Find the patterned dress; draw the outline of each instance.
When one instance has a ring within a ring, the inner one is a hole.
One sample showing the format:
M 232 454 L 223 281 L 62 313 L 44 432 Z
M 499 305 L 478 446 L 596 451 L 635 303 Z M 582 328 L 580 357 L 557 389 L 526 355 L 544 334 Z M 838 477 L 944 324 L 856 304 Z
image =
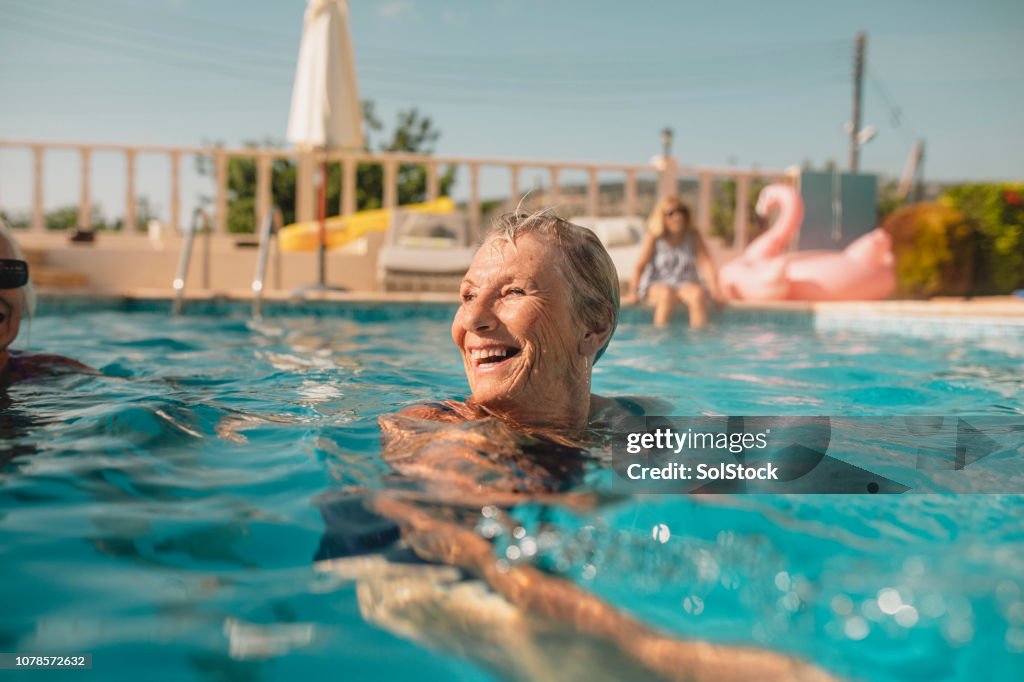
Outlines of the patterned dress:
M 654 252 L 651 262 L 647 266 L 641 276 L 637 292 L 639 300 L 645 300 L 650 287 L 655 284 L 664 284 L 676 290 L 686 283 L 701 284 L 697 263 L 696 244 L 694 232 L 688 231 L 679 246 L 673 246 L 663 236 L 655 239 Z

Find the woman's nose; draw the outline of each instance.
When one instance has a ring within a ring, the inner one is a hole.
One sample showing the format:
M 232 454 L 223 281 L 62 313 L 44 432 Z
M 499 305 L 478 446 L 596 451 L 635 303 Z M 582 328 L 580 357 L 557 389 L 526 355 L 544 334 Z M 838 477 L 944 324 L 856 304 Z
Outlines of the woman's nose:
M 465 330 L 474 332 L 491 331 L 497 326 L 497 318 L 493 309 L 493 301 L 490 296 L 478 295 L 470 301 L 464 303 L 464 311 L 463 322 Z

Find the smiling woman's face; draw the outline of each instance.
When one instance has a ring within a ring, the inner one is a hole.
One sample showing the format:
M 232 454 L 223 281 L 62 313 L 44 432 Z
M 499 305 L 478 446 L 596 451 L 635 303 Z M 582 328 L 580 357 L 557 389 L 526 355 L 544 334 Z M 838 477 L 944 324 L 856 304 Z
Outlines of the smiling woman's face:
M 0 352 L 4 352 L 17 336 L 19 329 L 24 298 L 20 289 L 0 289 Z M 12 247 L 0 236 L 0 259 L 13 259 L 15 256 Z
M 453 321 L 452 338 L 461 351 L 474 402 L 484 406 L 512 413 L 519 411 L 538 412 L 571 392 L 587 371 L 586 354 L 593 351 L 584 341 L 586 332 L 574 313 L 566 279 L 563 274 L 561 253 L 546 237 L 524 233 L 512 244 L 501 238 L 491 239 L 479 249 L 461 286 L 462 304 Z

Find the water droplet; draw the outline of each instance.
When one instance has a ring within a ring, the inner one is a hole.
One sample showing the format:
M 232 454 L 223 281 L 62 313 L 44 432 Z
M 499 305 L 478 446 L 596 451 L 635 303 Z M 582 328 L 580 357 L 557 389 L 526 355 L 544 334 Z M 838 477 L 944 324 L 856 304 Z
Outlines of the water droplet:
M 597 568 L 592 564 L 588 563 L 583 566 L 582 572 L 582 576 L 584 580 L 591 580 L 595 577 L 597 572 Z
M 1008 628 L 1005 638 L 1006 646 L 1009 651 L 1016 653 L 1024 652 L 1024 628 Z
M 844 627 L 844 632 L 847 637 L 852 640 L 857 641 L 864 639 L 869 633 L 869 625 L 864 619 L 858 616 L 854 616 L 846 620 Z
M 867 599 L 862 602 L 860 609 L 862 615 L 868 619 L 877 622 L 881 621 L 884 617 L 875 599 Z
M 520 547 L 524 557 L 531 557 L 537 554 L 537 543 L 532 537 L 526 537 L 520 543 Z
M 959 619 L 948 621 L 943 632 L 949 642 L 954 645 L 961 645 L 966 644 L 972 640 L 974 635 L 973 623 L 965 619 Z
M 496 538 L 502 534 L 503 530 L 500 523 L 492 519 L 483 519 L 477 524 L 476 529 L 478 534 L 485 538 L 490 539 Z
M 899 592 L 892 588 L 884 588 L 878 592 L 877 600 L 880 611 L 888 615 L 893 615 L 899 610 L 902 605 L 902 601 Z
M 918 621 L 918 612 L 913 606 L 907 605 L 902 605 L 895 611 L 894 618 L 895 622 L 902 627 L 909 628 L 913 627 Z
M 774 580 L 775 585 L 781 592 L 788 592 L 791 586 L 791 580 L 789 574 L 783 571 L 776 574 Z
M 521 556 L 521 551 L 519 547 L 514 545 L 508 546 L 505 551 L 505 554 L 508 559 L 512 561 L 517 561 Z
M 734 574 L 730 573 L 722 576 L 720 582 L 724 588 L 731 591 L 739 588 L 741 584 L 740 579 Z
M 794 613 L 800 608 L 800 600 L 798 596 L 795 592 L 789 592 L 779 599 L 779 606 L 783 609 L 792 613 Z
M 524 538 L 527 534 L 526 529 L 521 526 L 516 526 L 513 531 L 512 534 L 515 539 L 520 540 Z
M 846 594 L 836 594 L 831 601 L 831 607 L 834 613 L 841 616 L 846 616 L 852 614 L 854 603 Z
M 542 551 L 551 549 L 557 546 L 559 542 L 559 538 L 557 534 L 549 530 L 545 530 L 540 533 L 537 538 L 537 542 L 539 547 Z
M 925 565 L 923 561 L 920 557 L 910 557 L 903 562 L 903 570 L 908 576 L 917 577 L 924 575 L 925 571 Z
M 685 611 L 692 615 L 700 615 L 704 610 L 704 603 L 702 599 L 694 594 L 685 598 L 682 604 Z
M 667 543 L 671 536 L 669 526 L 663 523 L 659 523 L 652 528 L 652 535 L 653 539 L 662 544 Z

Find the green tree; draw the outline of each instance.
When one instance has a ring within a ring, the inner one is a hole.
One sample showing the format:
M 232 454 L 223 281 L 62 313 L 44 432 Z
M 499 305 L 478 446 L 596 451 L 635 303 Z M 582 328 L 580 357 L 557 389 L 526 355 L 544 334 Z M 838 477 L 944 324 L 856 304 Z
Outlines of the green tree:
M 365 101 L 363 107 L 365 150 L 431 154 L 440 135 L 430 118 L 421 114 L 415 108 L 399 112 L 395 129 L 390 137 L 374 147 L 373 138 L 384 129 L 372 102 Z M 231 158 L 227 164 L 228 230 L 233 233 L 251 233 L 255 231 L 256 175 L 256 161 L 252 158 Z M 273 161 L 271 185 L 274 203 L 281 209 L 286 224 L 296 221 L 296 163 L 286 159 L 277 159 Z M 381 208 L 383 195 L 383 167 L 379 164 L 358 164 L 356 172 L 356 210 Z M 400 164 L 397 175 L 399 204 L 417 203 L 426 199 L 426 168 L 416 164 Z M 328 164 L 328 189 L 327 196 L 328 214 L 336 213 L 340 205 L 342 178 L 341 163 Z M 455 178 L 455 167 L 449 166 L 438 178 L 440 195 L 448 195 Z M 196 161 L 200 174 L 212 176 L 215 172 L 212 158 L 201 158 Z M 281 148 L 282 144 L 267 140 L 262 145 L 252 142 L 246 143 L 246 147 L 255 149 L 259 147 Z M 203 197 L 208 205 L 211 197 Z
M 47 230 L 65 230 L 79 227 L 79 208 L 77 204 L 64 206 L 46 212 L 44 219 Z M 107 228 L 101 209 L 98 205 L 93 205 L 91 209 L 91 224 L 93 230 L 102 230 Z
M 897 209 L 881 225 L 891 235 L 893 252 L 895 256 L 898 285 L 897 294 L 903 297 L 962 296 L 971 293 L 975 262 L 976 228 L 961 211 L 940 203 L 919 203 Z
M 136 224 L 136 232 L 145 232 L 148 228 L 148 224 L 150 220 L 159 217 L 153 209 L 148 197 L 142 196 L 136 198 L 136 214 L 135 218 Z M 118 231 L 124 230 L 124 216 L 116 219 L 108 228 Z
M 59 207 L 47 212 L 44 217 L 46 228 L 54 231 L 74 229 L 82 227 L 79 223 L 79 207 L 76 203 Z M 90 223 L 92 231 L 122 231 L 124 226 L 124 217 L 119 217 L 110 223 L 105 216 L 100 205 L 94 204 L 91 208 L 91 218 Z M 158 217 L 153 210 L 147 197 L 137 197 L 136 208 L 136 221 L 137 231 L 145 231 L 150 218 Z M 30 223 L 29 216 L 18 216 L 12 225 L 19 227 L 27 227 Z
M 960 185 L 949 188 L 940 199 L 940 203 L 961 211 L 976 227 L 979 237 L 976 265 L 975 294 L 1007 294 L 1018 288 L 1024 288 L 1024 183 L 985 183 Z
M 27 213 L 8 214 L 5 210 L 0 209 L 0 221 L 8 227 L 15 229 L 27 228 L 30 224 L 30 219 Z

